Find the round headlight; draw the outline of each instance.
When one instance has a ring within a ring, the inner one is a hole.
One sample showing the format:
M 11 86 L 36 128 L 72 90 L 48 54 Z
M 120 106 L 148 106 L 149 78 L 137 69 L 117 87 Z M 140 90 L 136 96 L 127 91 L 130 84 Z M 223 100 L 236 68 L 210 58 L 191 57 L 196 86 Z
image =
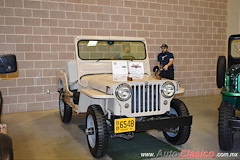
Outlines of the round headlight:
M 124 83 L 122 84 L 121 84 L 116 88 L 116 92 L 115 93 L 118 100 L 123 101 L 127 101 L 131 96 L 131 88 L 128 84 Z
M 175 87 L 173 83 L 168 81 L 169 82 L 165 82 L 162 86 L 162 91 L 161 89 L 162 94 L 165 98 L 169 98 L 173 96 L 175 92 Z

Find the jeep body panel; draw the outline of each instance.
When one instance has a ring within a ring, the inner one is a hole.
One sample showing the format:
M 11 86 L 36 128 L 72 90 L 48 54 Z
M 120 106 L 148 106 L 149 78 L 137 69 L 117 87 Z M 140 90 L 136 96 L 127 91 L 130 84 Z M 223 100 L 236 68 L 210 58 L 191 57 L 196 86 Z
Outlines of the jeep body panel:
M 114 75 L 110 74 L 99 74 L 95 75 L 89 75 L 85 76 L 80 79 L 80 83 L 85 87 L 91 86 L 91 88 L 95 88 L 97 90 L 104 92 L 108 94 L 113 94 L 113 90 L 112 90 L 111 86 L 113 86 L 120 83 L 137 82 L 141 81 L 145 82 L 150 81 L 156 81 L 156 79 L 154 76 L 148 75 L 143 75 L 142 78 L 136 79 L 134 78 L 130 81 L 127 80 L 127 76 L 129 77 L 132 75 L 126 75 L 126 81 L 115 81 L 114 78 L 115 78 Z M 162 79 L 162 81 L 166 81 L 168 79 Z

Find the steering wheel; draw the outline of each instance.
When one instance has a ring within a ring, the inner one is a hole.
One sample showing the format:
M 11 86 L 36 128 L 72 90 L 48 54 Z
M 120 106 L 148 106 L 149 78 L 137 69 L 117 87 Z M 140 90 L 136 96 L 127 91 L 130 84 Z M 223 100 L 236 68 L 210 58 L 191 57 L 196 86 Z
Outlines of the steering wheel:
M 120 59 L 131 60 L 136 58 L 134 56 L 126 55 L 119 58 Z

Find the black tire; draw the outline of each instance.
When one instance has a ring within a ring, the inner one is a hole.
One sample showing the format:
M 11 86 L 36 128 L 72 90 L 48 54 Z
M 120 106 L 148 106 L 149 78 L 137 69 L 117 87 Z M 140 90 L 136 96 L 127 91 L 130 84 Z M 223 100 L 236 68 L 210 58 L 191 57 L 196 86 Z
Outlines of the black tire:
M 0 159 L 3 160 L 13 160 L 14 157 L 13 152 L 13 148 L 12 141 L 11 137 L 6 134 L 4 134 L 0 133 Z
M 218 88 L 222 88 L 224 84 L 225 78 L 226 64 L 226 60 L 225 56 L 220 56 L 218 57 L 217 66 L 217 74 L 216 79 Z
M 108 145 L 108 133 L 107 128 L 106 119 L 102 110 L 100 106 L 94 105 L 90 105 L 87 111 L 86 120 L 86 132 L 87 130 L 90 131 L 91 129 L 91 133 L 88 133 L 87 136 L 88 146 L 90 151 L 93 156 L 97 158 L 102 157 L 106 154 Z
M 164 136 L 169 143 L 176 145 L 180 145 L 185 143 L 188 139 L 190 135 L 191 127 L 192 126 L 181 126 L 174 129 L 178 132 L 176 133 L 167 132 L 165 131 L 163 132 Z M 174 114 L 174 112 L 176 116 L 185 116 L 189 115 L 189 114 L 188 110 L 186 106 L 181 100 L 173 98 L 171 102 L 171 108 L 170 113 Z
M 63 123 L 67 123 L 71 121 L 72 117 L 72 107 L 71 107 L 65 102 L 63 97 L 64 95 L 64 93 L 62 89 L 59 93 L 59 111 L 61 119 Z
M 227 101 L 222 101 L 221 105 L 219 109 L 219 115 L 218 132 L 219 146 L 221 150 L 223 150 L 228 151 L 232 149 L 233 145 L 233 131 L 231 127 L 229 127 L 228 123 L 229 119 L 232 119 L 234 117 L 235 111 L 231 102 Z

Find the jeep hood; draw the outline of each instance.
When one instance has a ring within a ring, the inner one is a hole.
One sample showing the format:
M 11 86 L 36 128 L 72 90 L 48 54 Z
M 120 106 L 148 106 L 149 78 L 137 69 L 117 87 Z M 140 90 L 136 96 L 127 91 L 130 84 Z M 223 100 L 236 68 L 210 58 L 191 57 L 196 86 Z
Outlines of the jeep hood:
M 156 80 L 156 78 L 152 76 L 148 75 L 137 76 L 135 75 L 126 75 L 128 76 L 121 75 L 103 74 L 100 74 L 96 75 L 87 75 L 83 76 L 80 80 L 80 84 L 84 87 L 92 88 L 109 94 L 112 94 L 112 86 L 122 83 L 127 82 L 129 81 L 126 79 L 130 79 L 130 81 L 147 81 Z

